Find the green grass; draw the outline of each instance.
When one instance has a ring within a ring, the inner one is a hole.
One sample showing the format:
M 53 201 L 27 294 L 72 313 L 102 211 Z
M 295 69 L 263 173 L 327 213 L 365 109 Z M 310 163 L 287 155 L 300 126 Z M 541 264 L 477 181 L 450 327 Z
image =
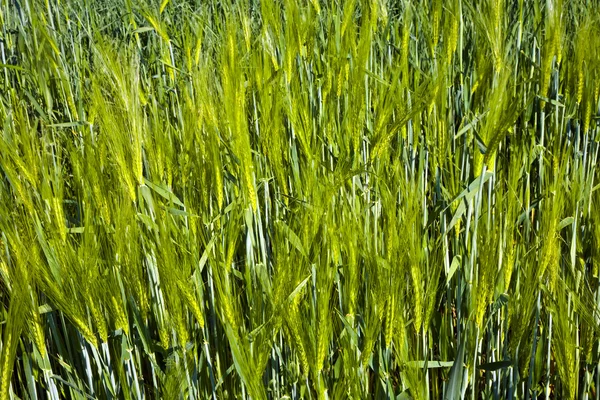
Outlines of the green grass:
M 0 0 L 0 399 L 247 399 L 537 399 L 600 399 L 600 185 L 596 166 L 600 149 L 600 5 L 586 0 L 436 0 L 260 1 Z

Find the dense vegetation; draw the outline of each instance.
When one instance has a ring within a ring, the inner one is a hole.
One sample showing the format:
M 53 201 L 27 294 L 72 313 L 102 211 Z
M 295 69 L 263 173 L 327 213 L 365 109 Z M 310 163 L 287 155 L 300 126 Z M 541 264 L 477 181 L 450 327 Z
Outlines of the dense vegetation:
M 600 71 L 600 5 L 587 0 L 330 0 L 163 1 L 152 5 L 138 0 L 0 0 L 0 398 L 203 399 L 311 399 L 600 398 L 600 193 L 598 179 Z

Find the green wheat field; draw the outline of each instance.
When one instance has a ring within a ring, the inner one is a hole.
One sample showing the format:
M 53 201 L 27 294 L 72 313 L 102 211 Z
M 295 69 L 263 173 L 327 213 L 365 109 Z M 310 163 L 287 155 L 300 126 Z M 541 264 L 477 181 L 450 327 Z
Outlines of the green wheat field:
M 492 399 L 600 399 L 600 46 L 600 2 L 587 0 L 0 0 L 0 400 L 15 399 Z

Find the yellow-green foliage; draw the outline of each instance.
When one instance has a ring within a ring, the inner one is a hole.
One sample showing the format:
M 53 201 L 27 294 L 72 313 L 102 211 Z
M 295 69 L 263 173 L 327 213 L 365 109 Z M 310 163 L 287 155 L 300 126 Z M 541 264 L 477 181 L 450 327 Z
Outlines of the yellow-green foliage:
M 138 0 L 0 0 L 0 400 L 17 398 L 320 399 L 404 398 L 427 399 L 484 398 L 593 398 L 597 395 L 600 279 L 600 192 L 598 183 L 600 74 L 600 8 L 596 2 L 581 0 L 347 0 L 142 1 Z

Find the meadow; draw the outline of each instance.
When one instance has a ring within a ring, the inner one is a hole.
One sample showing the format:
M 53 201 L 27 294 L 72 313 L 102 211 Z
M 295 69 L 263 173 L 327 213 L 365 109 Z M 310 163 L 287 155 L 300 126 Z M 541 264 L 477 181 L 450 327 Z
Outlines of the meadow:
M 15 399 L 568 399 L 600 399 L 600 184 L 597 168 L 600 136 L 600 3 L 583 0 L 0 0 L 0 400 Z

